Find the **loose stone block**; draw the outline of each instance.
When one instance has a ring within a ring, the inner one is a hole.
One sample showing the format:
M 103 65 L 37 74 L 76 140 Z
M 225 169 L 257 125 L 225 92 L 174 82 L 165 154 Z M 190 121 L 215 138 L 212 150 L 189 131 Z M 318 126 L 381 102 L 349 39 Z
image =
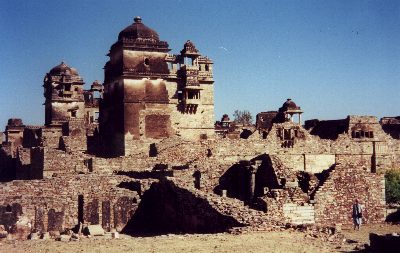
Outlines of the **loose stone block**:
M 99 225 L 90 225 L 86 228 L 88 229 L 88 233 L 93 236 L 103 236 L 105 233 L 104 229 Z

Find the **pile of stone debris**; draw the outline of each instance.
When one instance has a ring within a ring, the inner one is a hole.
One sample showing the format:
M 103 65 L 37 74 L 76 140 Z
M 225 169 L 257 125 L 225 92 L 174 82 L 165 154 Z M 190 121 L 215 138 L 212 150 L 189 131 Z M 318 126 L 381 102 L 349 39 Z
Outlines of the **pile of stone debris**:
M 32 228 L 30 221 L 25 216 L 20 216 L 15 224 L 8 228 L 7 229 L 4 225 L 0 225 L 0 240 L 24 240 L 28 239 L 33 240 L 54 240 L 66 242 L 69 241 L 78 241 L 83 238 L 92 238 L 92 237 L 108 239 L 119 239 L 120 237 L 119 233 L 114 229 L 109 232 L 105 232 L 101 225 L 86 225 L 80 224 L 75 231 L 68 229 L 60 233 L 60 231 L 39 232 Z
M 341 226 L 342 225 L 338 224 L 334 227 L 323 226 L 318 226 L 310 224 L 296 225 L 288 223 L 288 224 L 281 226 L 275 225 L 277 226 L 253 226 L 239 227 L 235 227 L 229 230 L 230 233 L 235 234 L 239 234 L 252 232 L 257 231 L 293 231 L 303 232 L 305 235 L 305 237 L 315 238 L 319 238 L 320 240 L 334 244 L 340 244 L 346 241 L 343 234 L 341 232 Z
M 30 234 L 29 239 L 33 240 L 40 239 L 54 239 L 58 241 L 66 242 L 71 241 L 78 241 L 84 238 L 100 237 L 104 239 L 119 239 L 120 237 L 119 233 L 115 229 L 110 232 L 105 232 L 101 225 L 89 225 L 80 230 L 76 233 L 71 230 L 67 230 L 62 233 L 57 231 L 49 232 L 42 233 L 34 232 Z

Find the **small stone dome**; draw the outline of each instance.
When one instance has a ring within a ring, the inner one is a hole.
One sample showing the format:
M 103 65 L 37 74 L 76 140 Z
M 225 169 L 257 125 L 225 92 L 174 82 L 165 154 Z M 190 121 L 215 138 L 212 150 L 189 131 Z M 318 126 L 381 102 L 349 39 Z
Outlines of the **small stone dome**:
M 141 17 L 135 17 L 134 19 L 134 23 L 127 27 L 119 33 L 118 40 L 122 40 L 123 38 L 132 39 L 136 39 L 140 38 L 145 39 L 152 39 L 158 41 L 159 41 L 159 36 L 157 32 L 148 27 L 142 23 L 142 21 Z
M 51 75 L 64 75 L 77 76 L 79 75 L 76 69 L 69 66 L 64 62 L 61 62 L 60 64 L 52 68 L 49 73 Z
M 299 109 L 299 108 L 294 101 L 292 101 L 289 97 L 286 102 L 282 105 L 282 108 L 289 109 Z

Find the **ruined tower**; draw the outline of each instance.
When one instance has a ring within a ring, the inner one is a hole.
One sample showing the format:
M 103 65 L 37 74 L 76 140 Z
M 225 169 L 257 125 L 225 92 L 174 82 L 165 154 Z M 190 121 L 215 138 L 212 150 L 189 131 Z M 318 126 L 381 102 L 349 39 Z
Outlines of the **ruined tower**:
M 64 123 L 72 119 L 84 119 L 84 104 L 83 87 L 84 83 L 77 70 L 69 66 L 63 62 L 51 69 L 45 76 L 43 85 L 44 89 L 45 103 L 45 126 L 60 126 Z
M 176 135 L 190 139 L 207 138 L 214 135 L 214 111 L 212 61 L 206 57 L 201 56 L 193 43 L 189 41 L 186 42 L 180 55 L 170 55 L 168 42 L 159 40 L 159 34 L 143 24 L 141 17 L 136 17 L 133 24 L 127 27 L 119 33 L 118 40 L 112 45 L 108 54 L 110 58 L 105 67 L 104 96 L 100 110 L 100 130 L 107 154 L 114 155 L 128 155 L 137 149 L 138 141 L 145 142 L 151 142 L 157 139 L 167 138 Z

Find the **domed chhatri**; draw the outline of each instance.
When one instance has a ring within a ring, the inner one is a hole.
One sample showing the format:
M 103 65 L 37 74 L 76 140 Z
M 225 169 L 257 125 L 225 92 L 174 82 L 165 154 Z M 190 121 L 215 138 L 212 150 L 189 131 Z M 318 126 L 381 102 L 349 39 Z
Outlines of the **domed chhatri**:
M 301 115 L 303 112 L 300 107 L 296 105 L 296 104 L 292 99 L 288 98 L 286 102 L 283 104 L 281 108 L 279 108 L 279 113 L 284 114 L 285 120 L 286 121 L 292 121 L 293 123 L 293 115 L 297 114 L 298 116 L 298 121 L 299 125 L 301 122 Z

